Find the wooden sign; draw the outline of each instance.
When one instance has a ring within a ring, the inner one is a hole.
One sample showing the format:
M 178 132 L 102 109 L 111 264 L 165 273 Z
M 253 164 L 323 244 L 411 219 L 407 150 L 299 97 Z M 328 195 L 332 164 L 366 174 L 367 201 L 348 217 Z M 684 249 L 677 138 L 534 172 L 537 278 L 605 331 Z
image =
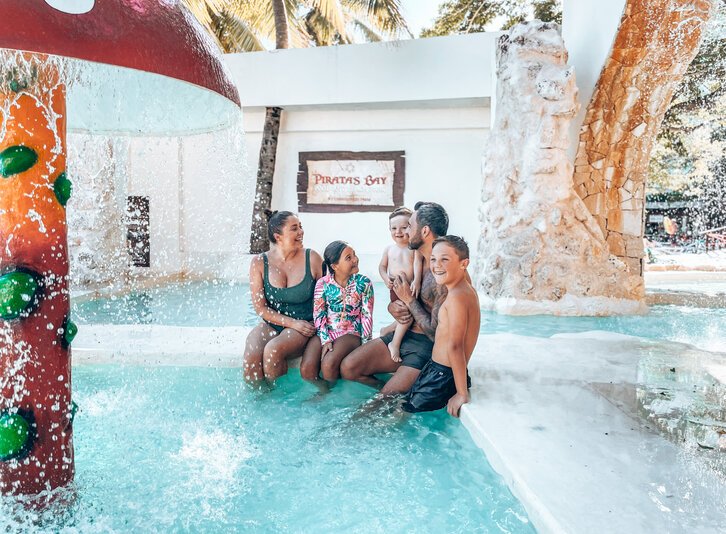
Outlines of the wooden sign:
M 299 152 L 298 195 L 300 212 L 335 212 L 388 211 L 403 204 L 403 196 L 405 184 L 405 154 L 402 150 L 389 152 Z

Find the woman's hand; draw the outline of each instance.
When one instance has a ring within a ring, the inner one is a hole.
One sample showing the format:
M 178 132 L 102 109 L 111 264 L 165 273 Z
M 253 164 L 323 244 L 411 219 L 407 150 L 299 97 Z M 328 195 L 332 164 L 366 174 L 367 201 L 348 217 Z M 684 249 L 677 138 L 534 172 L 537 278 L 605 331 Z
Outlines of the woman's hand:
M 333 350 L 333 342 L 328 342 L 322 346 L 321 356 L 321 360 L 330 352 Z
M 294 320 L 290 327 L 295 330 L 307 337 L 312 337 L 316 332 L 315 328 L 313 324 L 307 321 L 301 320 Z

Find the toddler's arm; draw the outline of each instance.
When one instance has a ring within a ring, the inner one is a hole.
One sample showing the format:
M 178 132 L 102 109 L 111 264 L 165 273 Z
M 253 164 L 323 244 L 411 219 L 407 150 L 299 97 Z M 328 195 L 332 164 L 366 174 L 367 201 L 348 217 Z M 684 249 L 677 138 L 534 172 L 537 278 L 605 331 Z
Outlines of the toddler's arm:
M 392 282 L 389 277 L 388 270 L 388 253 L 389 247 L 387 246 L 384 250 L 383 255 L 379 264 L 379 273 L 381 277 L 388 289 L 392 289 Z
M 411 284 L 411 291 L 416 299 L 419 296 L 422 282 L 423 274 L 424 258 L 420 252 L 417 249 L 414 253 L 413 268 L 414 276 L 413 280 Z

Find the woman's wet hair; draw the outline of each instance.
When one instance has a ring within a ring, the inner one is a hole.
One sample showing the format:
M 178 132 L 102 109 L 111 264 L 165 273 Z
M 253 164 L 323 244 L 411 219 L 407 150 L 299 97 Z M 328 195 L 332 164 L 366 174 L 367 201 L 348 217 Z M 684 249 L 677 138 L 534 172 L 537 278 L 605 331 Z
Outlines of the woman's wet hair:
M 439 237 L 433 241 L 432 248 L 441 243 L 445 243 L 454 248 L 460 260 L 469 259 L 470 253 L 468 245 L 464 239 L 458 236 L 452 235 L 447 235 Z
M 389 217 L 389 221 L 398 216 L 404 216 L 411 217 L 412 213 L 414 213 L 410 209 L 403 206 L 394 209 L 394 211 L 390 213 Z
M 449 219 L 445 209 L 440 204 L 432 202 L 417 202 L 413 209 L 416 211 L 416 220 L 419 227 L 428 226 L 433 233 L 438 237 L 447 235 L 449 223 Z
M 282 234 L 282 230 L 288 218 L 296 215 L 289 211 L 272 211 L 265 208 L 264 213 L 268 219 L 267 228 L 269 240 L 271 244 L 276 244 L 275 234 Z
M 340 257 L 345 248 L 350 245 L 346 242 L 337 240 L 330 243 L 325 249 L 323 255 L 323 274 L 329 272 L 333 273 L 332 265 L 336 263 L 340 260 Z

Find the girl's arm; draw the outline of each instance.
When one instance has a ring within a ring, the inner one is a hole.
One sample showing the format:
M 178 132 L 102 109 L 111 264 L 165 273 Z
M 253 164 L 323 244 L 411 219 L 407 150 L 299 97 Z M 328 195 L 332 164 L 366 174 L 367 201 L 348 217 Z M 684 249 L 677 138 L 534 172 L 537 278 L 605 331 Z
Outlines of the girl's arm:
M 368 341 L 372 338 L 373 326 L 374 292 L 372 282 L 367 277 L 361 300 L 361 326 L 362 333 L 361 337 L 362 341 Z
M 386 285 L 390 290 L 392 287 L 392 282 L 389 276 L 388 271 L 388 253 L 389 247 L 387 246 L 384 250 L 383 255 L 379 264 L 379 274 Z
M 314 322 L 317 334 L 321 341 L 321 345 L 331 342 L 330 333 L 330 324 L 327 313 L 327 304 L 324 293 L 324 278 L 319 278 L 316 283 L 313 302 L 314 310 Z

